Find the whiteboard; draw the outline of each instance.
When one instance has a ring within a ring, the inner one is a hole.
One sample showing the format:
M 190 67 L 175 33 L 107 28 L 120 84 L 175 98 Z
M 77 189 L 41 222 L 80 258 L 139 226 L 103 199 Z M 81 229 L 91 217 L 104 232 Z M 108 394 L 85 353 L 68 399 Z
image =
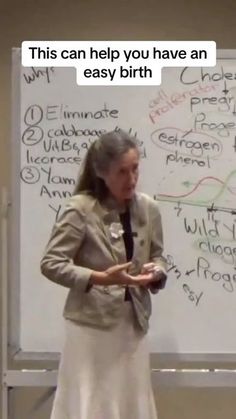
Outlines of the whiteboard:
M 62 311 L 68 290 L 53 283 L 41 276 L 39 268 L 40 259 L 52 227 L 72 192 L 85 154 L 89 146 L 101 133 L 120 127 L 136 135 L 141 155 L 140 178 L 138 188 L 154 197 L 159 203 L 163 222 L 165 253 L 168 263 L 168 281 L 165 290 L 152 297 L 153 309 L 149 334 L 151 352 L 180 355 L 189 354 L 234 354 L 236 350 L 235 316 L 236 298 L 236 110 L 233 90 L 236 85 L 236 54 L 225 54 L 224 58 L 218 59 L 216 68 L 163 68 L 161 86 L 143 87 L 79 87 L 76 83 L 75 70 L 70 68 L 21 68 L 19 50 L 13 50 L 13 99 L 12 180 L 13 225 L 18 225 L 18 232 L 11 241 L 14 263 L 12 283 L 12 315 L 15 340 L 23 352 L 48 353 L 60 352 L 63 338 L 63 324 Z

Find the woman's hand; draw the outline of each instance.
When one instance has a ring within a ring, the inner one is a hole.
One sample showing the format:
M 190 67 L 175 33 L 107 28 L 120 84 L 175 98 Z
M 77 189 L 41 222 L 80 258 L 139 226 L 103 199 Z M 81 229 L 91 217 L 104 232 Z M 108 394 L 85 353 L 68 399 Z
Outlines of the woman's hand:
M 132 285 L 148 286 L 154 281 L 156 282 L 158 279 L 157 280 L 156 264 L 155 264 L 151 262 L 144 265 L 143 266 L 140 274 L 136 276 L 132 277 L 133 283 Z
M 141 273 L 135 276 L 132 276 L 132 282 L 129 284 L 132 286 L 142 286 L 147 287 L 153 280 L 153 273 L 151 272 L 147 272 L 145 273 Z
M 144 264 L 141 273 L 135 276 L 128 274 L 127 270 L 131 266 L 132 262 L 131 261 L 126 263 L 114 265 L 103 272 L 93 271 L 90 280 L 91 280 L 91 284 L 104 286 L 115 285 L 144 286 L 148 286 L 152 283 L 158 281 L 159 272 L 156 271 L 156 265 L 153 263 Z M 161 270 L 159 274 L 162 274 Z
M 105 271 L 105 275 L 106 285 L 127 285 L 131 284 L 132 280 L 132 276 L 127 273 L 128 268 L 131 266 L 132 262 L 127 262 L 127 263 L 115 265 L 109 268 Z
M 127 285 L 131 284 L 132 280 L 132 278 L 127 272 L 128 268 L 131 266 L 132 262 L 126 262 L 128 263 L 114 265 L 103 272 L 101 272 L 93 271 L 93 272 L 90 279 L 92 284 L 97 285 L 107 286 L 112 285 Z
M 152 262 L 143 265 L 141 273 L 150 272 L 152 275 L 152 280 L 149 282 L 148 287 L 153 293 L 157 293 L 159 290 L 165 287 L 165 285 L 167 277 L 165 272 L 154 263 Z
M 149 263 L 147 263 L 142 266 L 141 272 L 142 274 L 146 273 L 150 273 L 154 274 L 155 273 L 156 265 L 155 263 L 151 262 Z

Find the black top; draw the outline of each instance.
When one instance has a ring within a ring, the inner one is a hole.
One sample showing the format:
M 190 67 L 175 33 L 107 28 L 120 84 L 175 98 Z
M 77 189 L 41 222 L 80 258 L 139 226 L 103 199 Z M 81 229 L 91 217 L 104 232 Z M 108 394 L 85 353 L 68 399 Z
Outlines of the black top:
M 134 246 L 132 232 L 130 220 L 130 214 L 129 210 L 126 210 L 126 212 L 120 214 L 120 220 L 123 227 L 124 232 L 123 236 L 126 252 L 127 261 L 130 261 L 132 258 L 133 254 L 133 250 Z
M 131 260 L 133 256 L 133 252 L 134 246 L 133 236 L 130 219 L 130 213 L 128 209 L 127 208 L 126 212 L 120 214 L 120 220 L 123 227 L 124 232 L 123 236 L 126 252 L 127 261 Z M 161 276 L 159 280 L 155 281 L 151 284 L 157 289 L 162 289 L 165 287 L 167 278 L 166 274 L 162 271 L 159 275 Z M 125 300 L 131 300 L 131 298 L 128 287 L 126 287 Z
M 127 208 L 126 212 L 120 214 L 120 220 L 123 227 L 124 232 L 123 236 L 126 252 L 126 256 L 128 262 L 132 259 L 133 255 L 134 244 L 133 239 L 131 224 L 130 219 L 130 213 L 128 209 Z M 125 300 L 130 302 L 131 298 L 130 293 L 127 285 L 125 295 Z

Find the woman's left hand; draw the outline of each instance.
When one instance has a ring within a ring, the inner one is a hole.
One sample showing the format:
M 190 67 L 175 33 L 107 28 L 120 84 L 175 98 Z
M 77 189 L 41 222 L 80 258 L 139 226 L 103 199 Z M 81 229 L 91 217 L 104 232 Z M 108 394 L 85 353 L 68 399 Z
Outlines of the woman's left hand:
M 164 281 L 165 283 L 166 278 L 166 274 L 162 269 L 158 269 L 158 267 L 155 263 L 151 262 L 143 265 L 141 272 L 141 274 L 150 273 L 151 275 L 151 279 L 147 286 L 150 288 L 156 288 L 156 292 L 158 292 L 158 286 L 160 281 Z M 159 288 L 163 288 L 165 286 L 159 286 Z

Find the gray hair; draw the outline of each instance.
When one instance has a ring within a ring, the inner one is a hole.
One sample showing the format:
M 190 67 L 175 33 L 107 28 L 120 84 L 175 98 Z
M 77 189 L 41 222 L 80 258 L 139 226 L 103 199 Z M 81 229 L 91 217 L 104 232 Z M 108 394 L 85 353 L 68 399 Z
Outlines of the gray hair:
M 107 186 L 101 176 L 103 174 L 108 172 L 111 164 L 115 161 L 119 160 L 120 157 L 131 149 L 138 150 L 137 142 L 136 138 L 131 136 L 126 132 L 120 129 L 117 129 L 113 131 L 105 133 L 92 144 L 89 149 L 85 158 L 82 172 L 74 192 L 74 194 L 83 193 L 88 193 L 101 200 L 107 196 L 108 192 Z

